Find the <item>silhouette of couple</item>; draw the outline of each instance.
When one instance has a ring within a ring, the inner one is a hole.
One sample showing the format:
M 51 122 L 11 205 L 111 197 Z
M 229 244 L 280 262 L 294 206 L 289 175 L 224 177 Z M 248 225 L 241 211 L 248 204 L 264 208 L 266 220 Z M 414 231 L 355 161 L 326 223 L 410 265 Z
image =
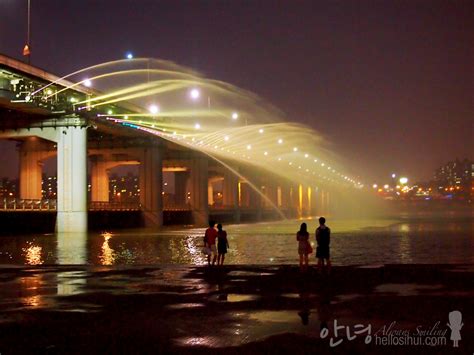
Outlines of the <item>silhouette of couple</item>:
M 223 265 L 225 257 L 229 244 L 227 238 L 227 234 L 225 230 L 223 230 L 222 224 L 217 224 L 217 231 L 215 228 L 215 221 L 210 220 L 209 223 L 209 228 L 206 229 L 204 239 L 204 246 L 203 251 L 207 256 L 208 266 L 214 266 L 217 260 L 217 265 Z M 217 240 L 217 246 L 215 245 Z
M 316 253 L 316 257 L 318 260 L 318 270 L 330 272 L 331 267 L 330 254 L 330 228 L 325 225 L 326 219 L 320 216 L 319 221 L 320 226 L 316 229 L 315 234 L 317 244 Z M 306 271 L 308 268 L 308 255 L 312 253 L 313 249 L 309 241 L 309 234 L 307 230 L 307 223 L 302 223 L 299 230 L 296 235 L 296 239 L 298 242 L 298 251 L 300 259 L 299 263 L 301 271 Z

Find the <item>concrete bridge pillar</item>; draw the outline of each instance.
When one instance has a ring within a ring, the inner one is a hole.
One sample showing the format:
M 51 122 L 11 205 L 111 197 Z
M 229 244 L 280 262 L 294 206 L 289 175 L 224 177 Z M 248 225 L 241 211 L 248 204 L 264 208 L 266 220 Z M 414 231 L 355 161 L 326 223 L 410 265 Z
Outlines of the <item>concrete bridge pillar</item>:
M 273 181 L 267 180 L 265 183 L 265 196 L 266 198 L 264 203 L 265 207 L 272 208 L 278 207 L 278 187 Z
M 138 159 L 131 159 L 122 155 L 116 156 L 112 154 L 106 154 L 102 155 L 95 155 L 91 157 L 91 202 L 109 202 L 110 198 L 109 187 L 109 170 L 118 166 L 129 165 L 135 165 L 139 164 Z
M 162 165 L 163 155 L 162 146 L 154 145 L 144 149 L 140 163 L 139 174 L 140 196 L 140 200 L 142 208 L 145 225 L 149 227 L 160 227 L 163 223 L 163 207 L 162 196 L 163 188 Z
M 208 194 L 208 204 L 209 206 L 213 206 L 214 204 L 214 192 L 212 182 L 208 180 L 208 188 L 207 186 Z
M 207 157 L 197 156 L 192 160 L 191 167 L 191 203 L 193 219 L 193 223 L 197 226 L 204 226 L 208 225 L 209 214 L 208 195 L 208 161 Z
M 34 199 L 38 200 L 42 199 L 42 172 L 43 160 L 55 154 L 46 143 L 41 140 L 40 138 L 32 136 L 33 137 L 27 137 L 21 145 L 20 152 L 20 199 Z
M 107 162 L 103 161 L 100 157 L 94 157 L 91 162 L 91 201 L 96 202 L 109 202 L 109 181 L 108 168 Z
M 187 204 L 187 182 L 189 178 L 189 172 L 185 171 L 181 172 L 175 172 L 174 176 L 175 178 L 175 204 L 179 206 L 183 206 Z
M 256 209 L 256 221 L 261 221 L 262 219 L 262 212 L 263 206 L 262 199 L 263 201 L 261 194 L 258 192 L 261 192 L 261 182 L 259 178 L 254 178 L 253 182 L 255 187 L 259 190 L 257 192 L 253 187 L 249 185 L 249 206 Z
M 224 173 L 223 188 L 223 203 L 224 207 L 229 208 L 234 210 L 234 223 L 240 223 L 240 210 L 238 201 L 239 197 L 238 186 L 238 178 L 235 174 L 230 171 L 226 169 Z
M 302 206 L 303 200 L 302 202 L 303 194 L 303 189 L 301 184 L 293 184 L 290 189 L 290 194 L 291 208 L 293 213 L 296 218 L 301 218 L 302 216 Z
M 299 193 L 301 213 L 301 217 L 305 217 L 309 216 L 309 208 L 308 189 L 307 185 L 303 184 L 300 184 L 299 189 Z
M 326 215 L 327 213 L 327 207 L 326 196 L 327 192 L 323 189 L 321 189 L 320 196 L 320 202 L 319 215 L 322 216 Z
M 325 210 L 327 211 L 325 212 L 327 216 L 328 215 L 331 214 L 332 208 L 332 197 L 329 191 L 326 191 L 326 197 L 325 201 L 326 205 Z
M 292 216 L 291 207 L 291 203 L 290 186 L 285 182 L 281 182 L 279 188 L 279 207 L 284 211 L 287 218 L 291 217 Z
M 311 210 L 311 215 L 313 216 L 317 216 L 318 214 L 318 209 L 319 205 L 318 203 L 319 191 L 318 187 L 314 186 L 311 191 L 311 204 L 310 202 Z
M 251 206 L 250 196 L 251 192 L 251 188 L 247 181 L 241 181 L 240 184 L 240 207 L 247 208 Z
M 83 127 L 65 127 L 59 129 L 57 145 L 58 156 L 57 157 L 57 181 L 58 185 L 57 202 L 57 222 L 56 226 L 57 232 L 83 232 L 87 231 L 87 130 Z

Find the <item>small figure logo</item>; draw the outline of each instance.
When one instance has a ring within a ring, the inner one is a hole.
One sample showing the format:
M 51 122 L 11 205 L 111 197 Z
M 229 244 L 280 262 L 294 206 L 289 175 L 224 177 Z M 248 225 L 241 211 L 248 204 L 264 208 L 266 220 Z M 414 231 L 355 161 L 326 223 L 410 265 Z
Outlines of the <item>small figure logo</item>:
M 462 315 L 460 311 L 455 310 L 449 313 L 449 323 L 447 323 L 448 326 L 451 330 L 451 334 L 450 338 L 453 342 L 453 347 L 458 347 L 458 341 L 462 339 L 461 338 L 460 331 L 463 326 L 462 319 Z

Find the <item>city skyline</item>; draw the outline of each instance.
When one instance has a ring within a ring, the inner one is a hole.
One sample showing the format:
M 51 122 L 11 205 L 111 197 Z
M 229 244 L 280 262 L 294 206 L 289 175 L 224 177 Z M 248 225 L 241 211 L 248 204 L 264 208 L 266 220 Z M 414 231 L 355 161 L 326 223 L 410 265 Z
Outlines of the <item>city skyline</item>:
M 58 74 L 64 74 L 79 68 L 105 60 L 122 58 L 128 50 L 139 56 L 160 57 L 190 66 L 212 77 L 230 82 L 255 92 L 286 112 L 290 120 L 308 124 L 324 135 L 330 148 L 338 154 L 352 173 L 368 183 L 393 173 L 408 175 L 414 180 L 426 180 L 437 166 L 456 157 L 472 159 L 472 126 L 470 114 L 472 106 L 472 50 L 469 46 L 473 31 L 468 2 L 449 4 L 438 2 L 416 6 L 389 3 L 373 6 L 366 2 L 345 4 L 312 3 L 302 2 L 295 6 L 285 2 L 274 8 L 259 3 L 243 5 L 239 2 L 224 5 L 217 2 L 195 4 L 173 3 L 147 4 L 149 14 L 139 18 L 129 1 L 114 2 L 114 9 L 107 0 L 95 5 L 96 11 L 88 11 L 90 2 L 60 4 L 54 1 L 44 1 L 40 7 L 32 0 L 32 64 Z M 26 3 L 6 2 L 0 5 L 0 16 L 6 30 L 0 33 L 0 52 L 19 59 L 26 35 Z M 95 25 L 101 23 L 95 34 L 76 31 L 70 26 Z M 54 39 L 54 44 L 67 49 L 51 57 L 48 39 Z M 3 149 L 9 155 L 15 155 L 11 144 L 1 143 Z M 14 162 L 3 169 L 15 177 Z M 133 25 L 119 26 L 124 20 L 133 20 Z M 46 14 L 57 21 L 43 23 Z M 24 13 L 24 26 L 20 25 Z M 228 47 L 229 41 L 236 45 Z

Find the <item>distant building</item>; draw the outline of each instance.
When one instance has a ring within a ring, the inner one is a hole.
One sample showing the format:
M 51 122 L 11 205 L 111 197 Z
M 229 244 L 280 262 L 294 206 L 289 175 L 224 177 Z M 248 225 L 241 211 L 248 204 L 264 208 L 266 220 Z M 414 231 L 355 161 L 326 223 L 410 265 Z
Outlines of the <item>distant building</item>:
M 18 196 L 18 180 L 16 179 L 10 179 L 6 177 L 3 177 L 5 178 L 0 179 L 0 198 L 17 198 Z
M 55 176 L 47 176 L 43 173 L 42 180 L 42 195 L 43 199 L 56 199 L 57 197 L 57 177 Z
M 109 179 L 109 200 L 112 202 L 138 202 L 140 193 L 139 182 L 139 178 L 131 173 L 129 173 L 125 176 L 119 176 L 116 174 L 112 174 Z
M 435 171 L 434 178 L 435 187 L 439 193 L 449 198 L 456 198 L 465 199 L 472 198 L 473 194 L 474 180 L 474 162 L 467 159 L 461 160 L 456 159 L 442 166 Z

